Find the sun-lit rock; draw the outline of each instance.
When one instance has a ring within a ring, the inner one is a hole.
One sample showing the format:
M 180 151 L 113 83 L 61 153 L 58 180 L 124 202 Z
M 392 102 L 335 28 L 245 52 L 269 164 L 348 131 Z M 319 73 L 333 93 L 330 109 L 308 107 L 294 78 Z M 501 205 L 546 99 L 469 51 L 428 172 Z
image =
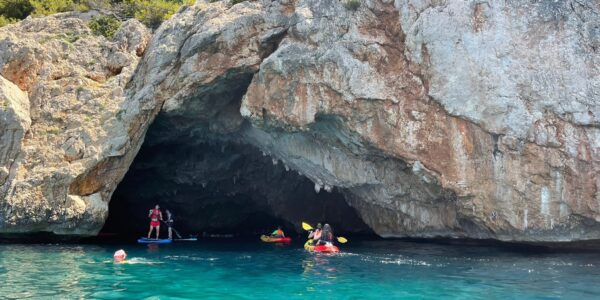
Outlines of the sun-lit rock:
M 0 28 L 0 87 L 2 98 L 1 113 L 0 163 L 0 231 L 5 233 L 46 231 L 61 234 L 94 235 L 102 226 L 107 216 L 108 203 L 116 185 L 122 179 L 140 144 L 143 133 L 133 131 L 150 113 L 137 110 L 142 104 L 126 97 L 124 90 L 135 70 L 150 36 L 148 30 L 138 21 L 126 21 L 115 35 L 114 42 L 99 36 L 94 36 L 84 21 L 67 14 L 41 18 L 29 18 L 16 24 Z

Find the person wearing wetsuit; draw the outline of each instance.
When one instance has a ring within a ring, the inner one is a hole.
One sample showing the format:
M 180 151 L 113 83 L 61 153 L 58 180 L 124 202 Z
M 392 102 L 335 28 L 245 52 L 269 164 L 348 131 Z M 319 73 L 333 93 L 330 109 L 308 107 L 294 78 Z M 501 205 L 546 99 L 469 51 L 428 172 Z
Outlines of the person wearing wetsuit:
M 168 210 L 167 208 L 166 213 L 167 218 L 165 222 L 168 227 L 168 239 L 172 240 L 172 233 L 173 229 L 172 229 L 174 222 L 173 214 L 171 213 L 169 209 Z
M 319 238 L 316 243 L 316 245 L 320 245 L 331 244 L 333 243 L 334 237 L 333 232 L 330 225 L 326 223 L 323 227 L 321 234 Z
M 284 233 L 279 225 L 278 227 L 271 235 L 271 237 L 277 238 L 281 238 L 285 237 Z
M 153 229 L 156 228 L 156 239 L 159 239 L 160 227 L 160 221 L 162 221 L 163 220 L 162 213 L 158 204 L 154 206 L 156 207 L 155 208 L 150 210 L 148 216 L 150 219 L 150 227 L 147 238 L 150 239 L 151 234 Z

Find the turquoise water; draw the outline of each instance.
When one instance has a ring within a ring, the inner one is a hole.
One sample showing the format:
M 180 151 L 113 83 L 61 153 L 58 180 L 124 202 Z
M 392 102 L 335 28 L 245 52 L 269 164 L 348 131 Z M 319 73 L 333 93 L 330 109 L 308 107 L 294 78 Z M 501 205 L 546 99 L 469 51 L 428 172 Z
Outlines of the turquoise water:
M 342 248 L 345 253 L 338 255 L 317 255 L 306 252 L 299 244 L 279 246 L 257 242 L 200 242 L 153 246 L 132 244 L 126 245 L 32 245 L 0 244 L 0 298 L 107 299 L 307 299 L 590 299 L 600 299 L 600 253 L 526 253 L 491 247 L 448 246 L 394 241 L 359 242 L 355 241 Z M 112 262 L 112 253 L 119 248 L 126 249 L 133 264 L 116 264 Z

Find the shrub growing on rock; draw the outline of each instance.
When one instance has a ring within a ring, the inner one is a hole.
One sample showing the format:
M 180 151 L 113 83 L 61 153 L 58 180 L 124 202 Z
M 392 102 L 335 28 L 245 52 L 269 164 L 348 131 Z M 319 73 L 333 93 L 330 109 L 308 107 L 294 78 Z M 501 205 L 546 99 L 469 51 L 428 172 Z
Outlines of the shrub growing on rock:
M 2 27 L 6 25 L 14 23 L 18 21 L 18 19 L 8 18 L 4 16 L 0 15 L 0 27 Z
M 361 3 L 360 0 L 345 0 L 344 3 L 345 8 L 351 10 L 355 11 L 356 10 L 360 7 Z
M 33 15 L 38 16 L 42 16 L 54 14 L 64 12 L 77 10 L 86 6 L 78 1 L 76 2 L 73 0 L 29 0 L 30 4 L 34 7 Z
M 0 0 L 0 26 L 12 23 L 25 18 L 30 15 L 37 16 L 44 16 L 62 12 L 73 11 L 86 11 L 93 9 L 104 11 L 109 11 L 119 18 L 136 18 L 150 28 L 155 29 L 164 21 L 171 17 L 183 5 L 191 5 L 195 3 L 195 0 Z M 97 20 L 97 29 L 104 28 L 107 30 L 116 23 L 112 20 L 105 19 L 103 20 Z M 109 34 L 109 30 L 100 34 Z M 240 2 L 240 0 L 233 0 Z
M 120 27 L 122 22 L 114 16 L 94 16 L 88 24 L 93 33 L 97 35 L 102 35 L 110 39 L 112 38 L 114 34 Z
M 125 15 L 128 17 L 134 17 L 150 28 L 155 29 L 164 21 L 168 19 L 183 5 L 190 5 L 194 4 L 195 0 L 123 0 L 123 4 L 125 5 Z
M 0 16 L 7 20 L 12 20 L 23 19 L 33 12 L 34 8 L 32 4 L 31 4 L 29 0 L 0 0 Z

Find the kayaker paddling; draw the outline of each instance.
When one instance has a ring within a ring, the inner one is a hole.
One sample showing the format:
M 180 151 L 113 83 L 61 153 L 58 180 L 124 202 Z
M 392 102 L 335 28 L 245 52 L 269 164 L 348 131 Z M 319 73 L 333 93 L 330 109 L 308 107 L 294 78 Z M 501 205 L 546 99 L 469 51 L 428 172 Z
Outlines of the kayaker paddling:
M 147 237 L 149 240 L 153 229 L 156 228 L 156 237 L 157 241 L 159 239 L 160 229 L 160 223 L 163 219 L 162 213 L 160 210 L 160 205 L 156 204 L 154 209 L 150 209 L 148 216 L 151 219 L 150 224 L 150 228 Z
M 318 241 L 320 239 L 322 230 L 322 224 L 318 222 L 317 226 L 318 227 L 314 230 L 309 231 L 308 239 L 313 239 L 311 240 L 315 242 Z
M 276 238 L 284 238 L 285 236 L 285 235 L 282 229 L 281 230 L 281 226 L 278 226 L 276 230 L 271 233 L 271 237 Z
M 333 230 L 329 224 L 325 224 L 320 232 L 320 235 L 316 241 L 315 238 L 315 234 L 318 230 L 314 230 L 312 226 L 308 223 L 302 222 L 302 228 L 305 230 L 310 231 L 309 238 L 305 244 L 304 243 L 304 248 L 312 252 L 335 253 L 339 253 L 339 248 L 333 244 L 334 237 L 338 242 L 344 244 L 348 242 L 347 238 L 341 237 L 335 238 L 333 234 Z
M 329 245 L 333 243 L 334 239 L 334 237 L 332 229 L 330 225 L 326 223 L 323 227 L 322 231 L 319 238 L 317 240 L 316 245 Z

